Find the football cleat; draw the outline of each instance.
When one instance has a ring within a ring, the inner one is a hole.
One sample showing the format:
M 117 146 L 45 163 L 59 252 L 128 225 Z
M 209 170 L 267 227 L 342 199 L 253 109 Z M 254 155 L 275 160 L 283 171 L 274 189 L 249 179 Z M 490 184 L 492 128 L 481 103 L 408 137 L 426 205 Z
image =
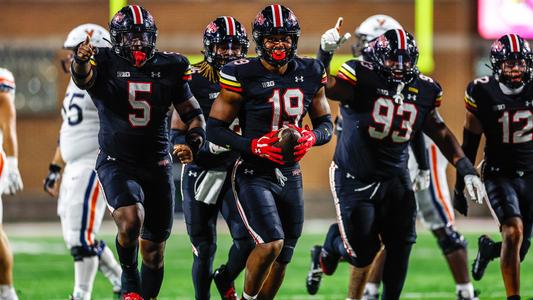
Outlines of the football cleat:
M 311 258 L 311 263 L 309 271 L 307 277 L 306 282 L 306 286 L 307 290 L 310 295 L 315 295 L 318 291 L 321 281 L 323 273 L 322 268 L 320 264 L 320 255 L 322 251 L 322 246 L 316 245 L 311 248 L 310 254 Z
M 488 265 L 491 260 L 493 259 L 491 255 L 493 251 L 492 249 L 495 244 L 495 242 L 485 235 L 481 235 L 478 240 L 478 252 L 476 257 L 472 265 L 472 277 L 477 281 L 481 280 Z
M 144 300 L 138 293 L 134 292 L 130 292 L 122 295 L 122 300 Z
M 379 300 L 379 293 L 375 294 L 371 294 L 371 293 L 365 290 L 364 294 L 362 299 L 365 300 Z
M 470 298 L 464 297 L 463 296 L 460 290 L 459 292 L 458 290 L 457 295 L 457 300 L 479 300 L 479 297 L 478 297 L 480 293 L 478 290 L 475 290 L 474 293 L 474 297 Z
M 237 300 L 238 296 L 235 289 L 233 281 L 228 281 L 223 278 L 222 273 L 225 272 L 226 266 L 222 264 L 219 268 L 214 271 L 213 276 L 213 280 L 220 294 L 222 300 Z

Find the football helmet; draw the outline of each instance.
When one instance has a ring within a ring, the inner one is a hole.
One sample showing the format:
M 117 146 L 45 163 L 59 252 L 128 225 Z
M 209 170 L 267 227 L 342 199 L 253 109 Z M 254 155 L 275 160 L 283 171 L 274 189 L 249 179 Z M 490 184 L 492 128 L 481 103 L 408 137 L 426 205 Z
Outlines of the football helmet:
M 140 6 L 136 5 L 130 5 L 124 7 L 114 15 L 109 24 L 109 29 L 111 37 L 112 48 L 117 55 L 127 60 L 135 67 L 142 67 L 148 60 L 152 58 L 156 51 L 155 44 L 156 46 L 157 28 L 153 16 L 147 10 Z
M 403 29 L 399 22 L 393 18 L 387 15 L 377 14 L 379 15 L 373 15 L 364 20 L 355 30 L 355 42 L 352 46 L 352 53 L 354 57 L 360 57 L 363 53 L 363 49 L 368 46 L 369 42 L 370 42 L 387 31 L 391 29 Z
M 110 47 L 111 45 L 109 32 L 104 27 L 95 24 L 87 23 L 88 24 L 83 24 L 76 27 L 70 31 L 65 41 L 62 48 L 74 51 L 79 44 L 83 42 L 88 35 L 90 38 L 90 44 L 96 47 Z M 61 60 L 61 64 L 62 68 L 65 73 L 69 73 L 70 64 L 73 57 L 73 52 L 67 57 Z
M 204 50 L 203 52 L 205 60 L 214 68 L 220 70 L 222 66 L 229 62 L 239 58 L 245 57 L 247 54 L 249 43 L 245 28 L 234 18 L 230 16 L 221 16 L 209 23 L 204 31 L 203 40 Z M 224 56 L 217 53 L 217 46 L 221 45 L 227 45 L 231 50 L 232 47 L 240 45 L 241 49 L 240 54 L 229 54 Z
M 375 64 L 379 72 L 386 78 L 389 83 L 401 83 L 408 84 L 420 73 L 417 67 L 417 63 L 419 52 L 414 37 L 409 33 L 401 29 L 390 29 L 370 43 L 369 47 L 365 49 L 365 54 L 371 62 Z
M 256 44 L 256 51 L 258 56 L 270 64 L 277 67 L 283 66 L 291 60 L 297 54 L 297 45 L 301 30 L 298 20 L 292 11 L 286 7 L 278 4 L 266 6 L 257 16 L 252 24 L 253 37 Z M 291 44 L 290 48 L 276 46 L 267 50 L 265 46 L 264 39 L 274 35 L 283 35 L 290 36 L 291 40 Z
M 513 89 L 519 88 L 531 81 L 533 63 L 531 50 L 528 42 L 518 35 L 516 34 L 507 34 L 494 41 L 491 47 L 490 57 L 491 69 L 496 80 L 510 88 Z M 516 72 L 511 70 L 515 68 L 516 67 L 521 68 Z M 504 67 L 512 71 L 510 72 L 505 72 Z

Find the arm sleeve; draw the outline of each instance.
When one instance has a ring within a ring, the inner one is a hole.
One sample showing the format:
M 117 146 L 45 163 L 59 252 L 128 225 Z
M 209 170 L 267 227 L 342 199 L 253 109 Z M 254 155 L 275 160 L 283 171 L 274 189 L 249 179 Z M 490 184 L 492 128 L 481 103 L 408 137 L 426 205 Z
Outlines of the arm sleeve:
M 312 120 L 313 129 L 313 133 L 314 133 L 316 137 L 316 141 L 315 145 L 318 146 L 325 144 L 331 140 L 332 136 L 333 128 L 332 115 L 328 114 L 323 116 L 316 118 Z
M 231 122 L 226 122 L 213 118 L 209 118 L 207 122 L 207 140 L 215 144 L 222 146 L 227 148 L 231 150 L 235 150 L 244 153 L 251 153 L 251 139 L 242 136 L 237 134 L 233 131 L 229 129 Z
M 423 134 L 422 131 L 418 131 L 415 135 L 411 142 L 412 152 L 413 150 L 414 157 L 418 165 L 418 169 L 423 170 L 428 170 L 430 169 L 429 164 L 429 160 L 426 148 L 425 139 Z
M 178 75 L 177 86 L 178 84 L 177 95 L 173 101 L 174 105 L 176 105 L 182 102 L 186 101 L 192 97 L 193 95 L 189 86 L 189 82 L 192 78 L 192 71 L 188 59 L 184 56 L 177 54 L 177 63 Z
M 478 103 L 475 98 L 475 85 L 472 81 L 467 87 L 465 91 L 464 101 L 465 103 L 465 107 L 466 109 L 477 117 L 478 116 L 479 106 L 478 108 Z

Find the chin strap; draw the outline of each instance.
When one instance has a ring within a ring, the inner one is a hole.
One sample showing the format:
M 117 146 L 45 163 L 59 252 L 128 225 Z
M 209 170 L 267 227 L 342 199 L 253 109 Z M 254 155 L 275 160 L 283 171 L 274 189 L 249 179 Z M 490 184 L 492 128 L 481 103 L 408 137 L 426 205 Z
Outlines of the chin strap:
M 137 67 L 139 67 L 143 65 L 146 60 L 146 53 L 145 53 L 141 51 L 133 51 L 132 54 L 133 57 L 135 62 L 134 61 L 134 66 Z

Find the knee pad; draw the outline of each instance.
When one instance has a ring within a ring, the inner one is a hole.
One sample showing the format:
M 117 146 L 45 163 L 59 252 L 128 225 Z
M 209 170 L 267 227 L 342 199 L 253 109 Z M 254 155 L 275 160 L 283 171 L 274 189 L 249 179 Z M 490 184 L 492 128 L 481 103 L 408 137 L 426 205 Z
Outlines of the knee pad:
M 286 264 L 290 263 L 291 260 L 294 253 L 294 249 L 297 241 L 297 239 L 286 239 L 285 238 L 283 247 L 280 253 L 276 259 L 277 262 L 282 264 Z
M 451 226 L 443 227 L 444 231 L 445 232 L 436 234 L 438 243 L 444 255 L 447 255 L 457 250 L 462 249 L 466 249 L 467 242 L 461 234 L 453 229 Z
M 212 243 L 209 243 L 204 241 L 199 243 L 195 245 L 193 245 L 194 250 L 194 254 L 198 259 L 202 260 L 206 260 L 210 258 L 214 257 L 216 250 L 216 244 Z
M 94 247 L 82 246 L 75 246 L 70 249 L 71 256 L 74 258 L 74 261 L 81 261 L 85 258 L 88 257 L 92 257 L 97 255 L 97 252 L 96 252 Z
M 525 258 L 531 245 L 531 243 L 530 239 L 525 239 L 522 243 L 520 250 L 520 257 L 521 263 Z

